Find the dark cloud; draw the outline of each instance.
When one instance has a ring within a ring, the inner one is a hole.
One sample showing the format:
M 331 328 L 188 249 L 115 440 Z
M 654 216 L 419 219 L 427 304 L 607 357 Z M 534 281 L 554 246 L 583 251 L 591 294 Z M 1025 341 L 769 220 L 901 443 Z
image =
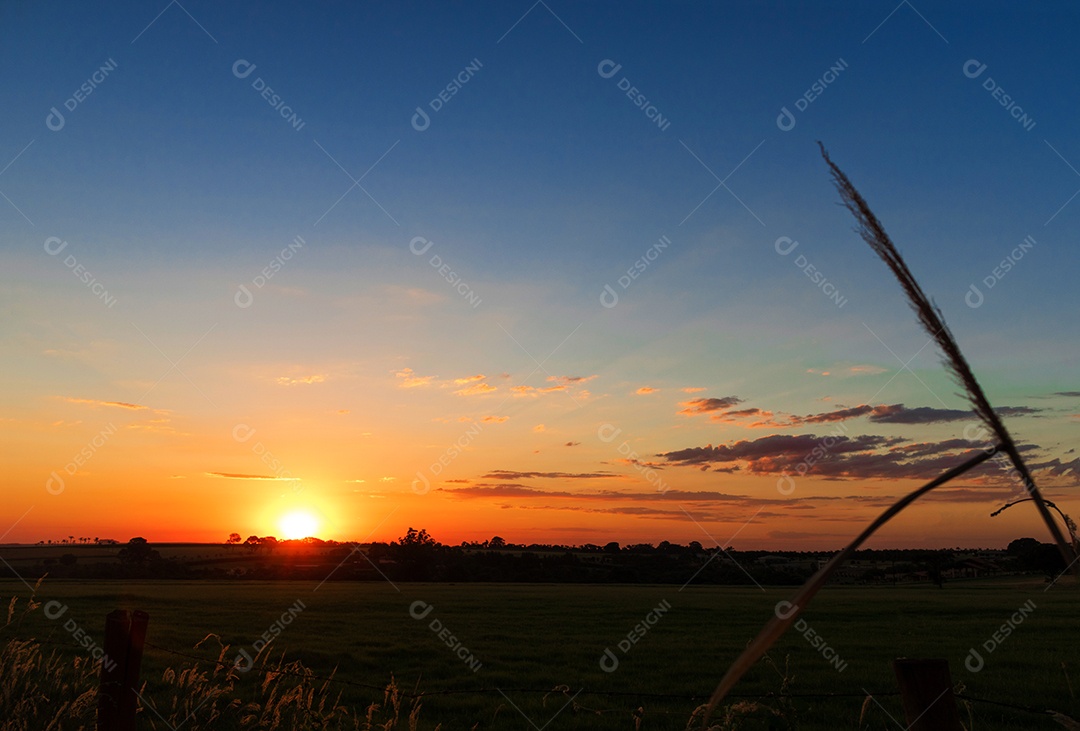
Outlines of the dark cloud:
M 686 465 L 719 463 L 795 457 L 801 460 L 825 439 L 832 439 L 830 453 L 858 452 L 898 443 L 904 440 L 880 436 L 838 437 L 818 437 L 814 435 L 794 435 L 776 434 L 753 440 L 744 440 L 725 445 L 688 448 L 658 455 L 669 462 Z
M 622 476 L 615 473 L 609 472 L 578 473 L 556 472 L 522 472 L 507 470 L 493 470 L 481 476 L 486 479 L 510 480 L 535 479 L 539 478 L 548 479 L 592 479 L 618 478 Z
M 1064 391 L 1060 392 L 1056 392 L 1052 395 L 1063 397 L 1080 397 L 1080 391 Z
M 875 408 L 865 405 L 858 405 L 860 406 L 800 417 L 796 416 L 792 418 L 796 425 L 806 424 L 827 423 L 837 422 L 859 417 L 875 411 Z M 879 408 L 888 408 L 886 407 L 876 407 Z
M 841 422 L 864 416 L 871 422 L 909 425 L 943 423 L 970 420 L 976 418 L 972 411 L 967 410 L 924 407 L 908 408 L 902 404 L 872 406 L 864 404 L 853 407 L 804 416 L 792 415 L 783 420 L 769 420 L 760 425 L 782 428 L 806 425 Z M 1020 416 L 1040 413 L 1043 409 L 1022 406 L 1015 407 L 1010 406 L 994 409 L 1000 416 Z M 739 412 L 728 412 L 723 416 L 728 416 Z M 762 414 L 771 416 L 767 411 Z
M 1022 407 L 1000 407 L 995 409 L 996 413 L 1002 416 L 1030 415 L 1044 411 L 1044 409 L 1028 407 Z
M 904 444 L 903 438 L 866 435 L 853 437 L 843 436 L 790 435 L 776 434 L 754 440 L 746 440 L 714 446 L 688 448 L 657 455 L 673 464 L 708 468 L 725 467 L 735 461 L 751 474 L 801 475 L 807 474 L 828 479 L 861 479 L 874 478 L 897 479 L 931 479 L 980 452 L 970 441 L 955 439 L 931 443 Z M 985 464 L 976 470 L 987 470 Z
M 726 410 L 744 401 L 738 397 L 730 396 L 720 398 L 699 398 L 680 403 L 684 408 L 678 413 L 689 415 L 694 415 Z
M 663 493 L 658 491 L 634 492 L 604 490 L 585 492 L 577 492 L 544 490 L 518 483 L 478 483 L 472 486 L 457 488 L 442 488 L 438 491 L 448 495 L 466 498 L 563 498 L 581 500 L 620 501 L 648 501 L 661 499 L 678 502 L 712 502 L 723 503 L 736 502 L 741 503 L 751 500 L 755 503 L 786 503 L 780 498 L 764 500 L 726 493 L 710 491 L 692 491 L 670 490 Z

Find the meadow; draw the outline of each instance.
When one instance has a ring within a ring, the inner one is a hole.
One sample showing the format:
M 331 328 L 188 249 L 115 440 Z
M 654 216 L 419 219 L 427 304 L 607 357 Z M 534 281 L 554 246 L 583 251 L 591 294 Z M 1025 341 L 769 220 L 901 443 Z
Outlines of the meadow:
M 372 582 L 250 582 L 230 581 L 80 582 L 45 579 L 36 593 L 39 609 L 23 614 L 31 590 L 18 581 L 0 581 L 0 597 L 17 597 L 9 624 L 0 631 L 0 646 L 15 638 L 33 638 L 65 662 L 79 661 L 86 674 L 86 651 L 71 636 L 72 622 L 100 645 L 106 612 L 116 608 L 143 609 L 150 617 L 142 675 L 153 711 L 143 711 L 146 728 L 168 728 L 156 712 L 187 729 L 216 728 L 209 707 L 184 708 L 180 668 L 200 668 L 186 677 L 221 678 L 238 653 L 243 648 L 257 661 L 251 672 L 233 673 L 238 697 L 256 693 L 280 655 L 334 681 L 323 691 L 362 719 L 369 704 L 386 701 L 385 686 L 393 680 L 401 694 L 426 694 L 415 703 L 403 696 L 400 722 L 386 728 L 449 729 L 684 729 L 731 662 L 791 590 L 689 586 L 436 584 Z M 808 626 L 833 652 L 830 662 L 804 633 L 789 632 L 736 688 L 736 697 L 712 720 L 726 728 L 904 728 L 890 663 L 896 656 L 947 658 L 963 695 L 1080 717 L 1072 683 L 1078 632 L 1075 583 L 1058 585 L 1047 591 L 1042 578 L 1015 578 L 992 581 L 898 587 L 829 587 L 803 616 Z M 1047 716 L 961 698 L 961 712 L 969 729 L 1061 728 Z M 1024 604 L 1034 608 L 1003 637 L 1002 629 Z M 976 673 L 964 665 L 974 646 L 984 664 Z M 51 687 L 54 705 L 76 690 Z M 8 693 L 0 710 L 10 722 L 13 701 Z M 260 656 L 257 643 L 263 634 L 274 639 Z M 990 652 L 985 649 L 996 631 L 1001 639 Z M 10 675 L 10 656 L 0 668 Z

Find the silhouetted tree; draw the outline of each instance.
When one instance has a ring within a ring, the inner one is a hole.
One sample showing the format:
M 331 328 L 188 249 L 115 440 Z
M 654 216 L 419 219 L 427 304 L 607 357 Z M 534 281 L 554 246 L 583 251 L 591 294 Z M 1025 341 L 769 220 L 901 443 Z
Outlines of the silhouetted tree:
M 139 537 L 133 537 L 123 549 L 122 547 L 118 553 L 118 557 L 121 563 L 139 566 L 143 566 L 149 563 L 154 563 L 162 560 L 159 552 L 151 548 L 145 538 Z

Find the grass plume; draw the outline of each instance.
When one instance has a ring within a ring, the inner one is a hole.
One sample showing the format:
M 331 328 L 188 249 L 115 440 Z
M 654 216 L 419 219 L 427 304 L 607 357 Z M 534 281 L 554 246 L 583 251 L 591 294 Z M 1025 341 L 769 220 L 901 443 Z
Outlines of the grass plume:
M 847 176 L 831 159 L 823 145 L 819 142 L 821 153 L 831 171 L 834 183 L 845 205 L 858 222 L 857 231 L 863 239 L 886 264 L 900 283 L 921 325 L 942 350 L 944 365 L 962 387 L 975 413 L 992 432 L 999 449 L 1004 451 L 1023 480 L 1024 486 L 1052 535 L 1067 566 L 1072 566 L 1074 559 L 1072 548 L 1059 529 L 1004 423 L 992 407 L 944 320 L 941 311 L 925 294 L 874 213 Z
M 994 435 L 996 444 L 909 494 L 886 510 L 843 550 L 835 556 L 800 588 L 792 598 L 788 612 L 777 611 L 754 639 L 728 669 L 705 707 L 703 725 L 707 724 L 709 716 L 740 679 L 788 629 L 834 572 L 878 529 L 920 497 L 987 460 L 1000 451 L 1006 454 L 1023 480 L 1030 499 L 1035 503 L 1068 567 L 1074 564 L 1072 545 L 1066 542 L 1021 457 L 1014 441 L 984 393 L 946 324 L 940 310 L 926 295 L 865 200 L 840 168 L 833 163 L 823 145 L 818 144 L 845 205 L 858 221 L 858 233 L 886 264 L 899 281 L 921 325 L 942 350 L 945 366 L 965 391 L 974 411 Z

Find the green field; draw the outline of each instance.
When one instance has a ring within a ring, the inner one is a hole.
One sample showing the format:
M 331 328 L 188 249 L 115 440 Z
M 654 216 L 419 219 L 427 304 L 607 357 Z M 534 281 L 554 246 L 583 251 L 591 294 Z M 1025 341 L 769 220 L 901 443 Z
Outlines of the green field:
M 231 647 L 229 658 L 252 643 L 299 600 L 304 607 L 273 643 L 276 652 L 303 663 L 317 674 L 381 688 L 393 677 L 405 692 L 469 691 L 423 698 L 418 729 L 513 729 L 548 728 L 635 729 L 634 709 L 640 709 L 641 729 L 684 729 L 700 698 L 653 698 L 653 694 L 708 696 L 728 664 L 792 590 L 707 587 L 578 585 L 326 583 L 184 582 L 82 583 L 46 580 L 37 593 L 38 602 L 60 601 L 69 608 L 62 618 L 49 621 L 40 609 L 2 630 L 4 637 L 33 637 L 74 657 L 83 653 L 62 625 L 72 619 L 100 644 L 105 613 L 116 608 L 142 609 L 150 613 L 149 643 L 216 660 L 217 642 L 194 646 L 211 632 Z M 948 658 L 954 678 L 971 696 L 1058 711 L 1080 719 L 1080 706 L 1069 683 L 1080 684 L 1075 647 L 1080 636 L 1075 585 L 1058 586 L 1047 592 L 1041 579 L 895 588 L 841 587 L 826 589 L 803 616 L 847 664 L 840 673 L 801 636 L 790 631 L 735 690 L 781 712 L 768 726 L 747 722 L 744 728 L 858 729 L 866 689 L 877 694 L 896 691 L 889 660 L 900 656 Z M 982 703 L 960 708 L 971 728 L 1061 728 L 1047 718 Z M 149 700 L 162 690 L 165 669 L 193 665 L 193 661 L 149 647 L 142 667 Z M 900 729 L 885 712 L 902 720 L 898 698 L 889 695 L 867 703 L 861 728 Z M 1029 600 L 1037 608 L 990 654 L 979 647 Z M 617 644 L 662 601 L 671 606 L 626 653 Z M 384 696 L 377 690 L 341 685 L 343 703 L 360 709 Z M 475 672 L 430 628 L 436 619 L 473 655 Z M 18 581 L 0 581 L 0 597 L 29 596 L 29 590 Z M 976 674 L 964 668 L 970 647 L 982 650 L 986 666 Z M 620 662 L 614 673 L 602 670 L 599 661 L 609 647 Z M 409 609 L 416 600 L 434 607 L 422 620 L 411 617 Z M 196 710 L 184 729 L 213 728 Z M 241 684 L 257 682 L 257 669 L 241 678 Z M 787 699 L 768 697 L 783 690 L 799 697 Z M 815 694 L 851 694 L 847 697 L 815 698 Z

